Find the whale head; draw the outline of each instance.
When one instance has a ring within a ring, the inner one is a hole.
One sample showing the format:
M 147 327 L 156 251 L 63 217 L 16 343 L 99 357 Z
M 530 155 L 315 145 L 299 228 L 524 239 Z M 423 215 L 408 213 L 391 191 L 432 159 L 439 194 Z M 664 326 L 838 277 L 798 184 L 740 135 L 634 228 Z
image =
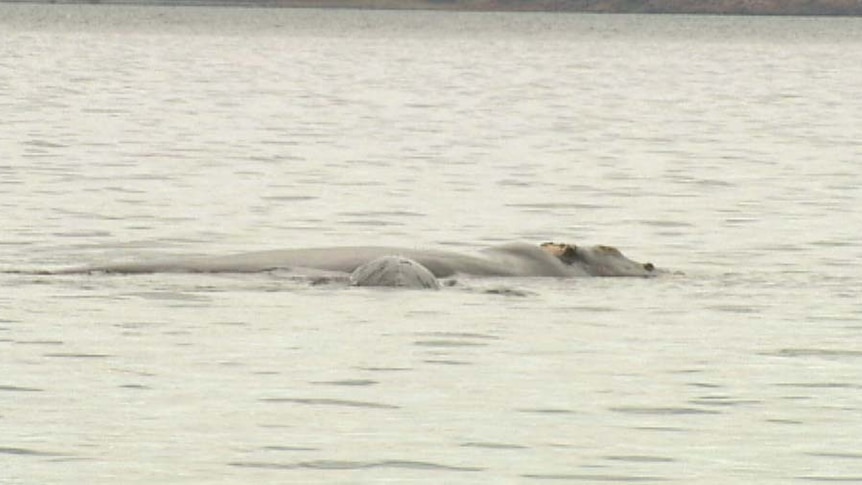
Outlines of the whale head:
M 560 259 L 563 263 L 580 267 L 592 276 L 615 277 L 629 276 L 634 277 L 651 277 L 658 273 L 653 263 L 641 263 L 630 259 L 623 255 L 621 251 L 615 247 L 603 245 L 589 246 L 577 246 L 572 244 L 547 242 L 540 245 L 544 250 Z

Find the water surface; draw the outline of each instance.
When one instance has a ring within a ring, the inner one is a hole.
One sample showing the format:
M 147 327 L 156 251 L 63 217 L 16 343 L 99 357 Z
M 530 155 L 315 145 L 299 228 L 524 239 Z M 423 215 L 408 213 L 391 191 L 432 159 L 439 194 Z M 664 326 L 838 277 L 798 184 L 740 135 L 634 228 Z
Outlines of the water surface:
M 860 19 L 447 13 L 0 4 L 0 269 L 0 458 L 3 483 L 602 483 L 817 483 L 862 481 L 862 395 L 860 195 L 862 32 Z M 631 257 L 684 273 L 661 279 L 473 280 L 439 292 L 382 291 L 313 285 L 277 274 L 235 275 L 37 276 L 11 272 L 117 260 L 340 244 L 384 244 L 469 250 L 512 240 L 614 244 Z

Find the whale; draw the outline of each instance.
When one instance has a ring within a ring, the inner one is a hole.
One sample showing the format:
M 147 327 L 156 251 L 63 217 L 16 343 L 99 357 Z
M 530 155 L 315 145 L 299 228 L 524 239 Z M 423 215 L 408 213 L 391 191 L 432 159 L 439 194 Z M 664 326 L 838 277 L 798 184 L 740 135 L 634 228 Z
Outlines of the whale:
M 440 285 L 433 273 L 421 264 L 411 259 L 400 256 L 383 256 L 360 266 L 350 274 L 349 281 L 351 285 L 361 287 L 387 287 L 396 288 L 439 289 Z
M 380 286 L 422 288 L 439 288 L 438 279 L 460 276 L 473 277 L 655 277 L 659 272 L 652 263 L 641 263 L 628 258 L 617 248 L 605 245 L 581 246 L 565 243 L 546 242 L 539 245 L 526 243 L 508 243 L 480 250 L 472 254 L 464 254 L 453 251 L 382 246 L 343 246 L 259 251 L 222 256 L 183 258 L 101 264 L 51 271 L 52 274 L 99 273 L 137 274 L 142 273 L 250 273 L 282 270 L 301 275 L 326 274 L 348 276 L 352 286 Z

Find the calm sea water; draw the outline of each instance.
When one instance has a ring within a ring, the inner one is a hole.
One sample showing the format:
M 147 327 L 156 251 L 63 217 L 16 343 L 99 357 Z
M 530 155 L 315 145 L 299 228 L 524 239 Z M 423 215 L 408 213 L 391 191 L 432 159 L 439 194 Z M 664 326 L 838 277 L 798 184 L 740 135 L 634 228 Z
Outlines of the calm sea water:
M 0 387 L 0 484 L 302 483 L 795 483 L 862 482 L 862 169 L 862 19 L 487 14 L 1 4 L 0 9 Z M 377 291 L 310 285 L 276 275 L 44 276 L 10 273 L 126 259 L 342 244 L 387 244 L 467 251 L 513 240 L 614 244 L 636 259 L 684 273 L 652 280 L 618 279 L 471 281 L 439 292 Z

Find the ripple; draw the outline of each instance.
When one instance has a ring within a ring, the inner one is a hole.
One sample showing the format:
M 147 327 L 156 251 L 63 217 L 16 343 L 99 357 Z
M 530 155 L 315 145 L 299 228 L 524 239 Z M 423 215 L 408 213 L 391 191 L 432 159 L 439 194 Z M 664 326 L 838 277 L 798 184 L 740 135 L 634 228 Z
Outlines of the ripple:
M 67 148 L 69 145 L 54 142 L 46 140 L 36 139 L 32 139 L 30 140 L 26 140 L 22 142 L 23 145 L 42 148 Z
M 763 401 L 746 399 L 736 399 L 726 396 L 704 396 L 699 398 L 688 401 L 691 404 L 705 406 L 733 406 L 744 405 L 759 404 Z
M 784 387 L 789 387 L 811 389 L 857 389 L 861 387 L 860 385 L 848 383 L 830 382 L 824 382 L 822 383 L 778 383 L 777 386 Z
M 513 203 L 505 204 L 505 207 L 519 208 L 528 209 L 536 211 L 538 210 L 563 209 L 589 209 L 591 210 L 607 208 L 608 205 L 587 203 L 556 203 L 550 202 L 548 203 Z
M 25 387 L 10 385 L 0 385 L 0 391 L 15 392 L 43 392 L 44 389 Z
M 437 340 L 419 340 L 414 342 L 414 345 L 432 347 L 469 347 L 485 346 L 489 345 L 485 343 L 457 340 L 445 340 L 439 339 Z
M 701 382 L 692 382 L 687 384 L 688 385 L 694 387 L 716 389 L 717 389 L 724 387 L 718 384 Z
M 778 351 L 776 355 L 786 357 L 823 357 L 827 358 L 838 357 L 862 357 L 862 351 L 858 350 L 840 349 L 797 348 L 786 348 Z
M 416 334 L 422 337 L 427 337 L 415 341 L 414 345 L 426 347 L 443 348 L 478 347 L 484 347 L 489 345 L 488 340 L 497 340 L 500 338 L 495 336 L 477 333 L 463 332 L 424 332 Z
M 27 456 L 50 456 L 54 457 L 59 456 L 63 456 L 62 454 L 54 452 L 49 452 L 43 451 L 24 448 L 14 447 L 0 447 L 0 454 L 5 454 Z
M 371 386 L 380 383 L 377 381 L 365 379 L 344 379 L 346 380 L 324 381 L 315 381 L 311 384 L 322 385 L 345 386 Z
M 811 452 L 806 454 L 810 456 L 822 457 L 831 458 L 848 459 L 855 460 L 862 460 L 862 453 L 855 453 L 833 452 Z
M 296 202 L 314 200 L 320 198 L 316 196 L 311 196 L 300 195 L 296 196 L 262 196 L 261 199 L 270 201 L 281 202 Z
M 400 409 L 399 406 L 381 403 L 324 398 L 265 398 L 260 400 L 264 402 L 285 403 L 290 403 L 320 406 L 333 406 L 363 408 L 382 409 Z
M 65 358 L 86 359 L 90 359 L 109 358 L 114 356 L 109 354 L 89 353 L 49 353 L 43 355 L 46 357 Z
M 481 448 L 486 449 L 513 450 L 528 449 L 529 447 L 521 445 L 503 443 L 485 442 L 468 442 L 460 445 L 460 446 L 465 447 Z
M 365 371 L 376 372 L 402 372 L 414 370 L 409 367 L 379 367 L 375 366 L 373 367 L 357 367 L 357 369 Z
M 794 477 L 798 480 L 802 480 L 818 482 L 837 483 L 862 483 L 862 475 L 858 476 L 852 477 L 839 477 L 817 476 L 802 476 Z
M 433 364 L 450 365 L 454 366 L 459 365 L 473 365 L 473 363 L 464 361 L 451 360 L 445 359 L 428 359 L 422 361 L 425 363 Z
M 611 411 L 628 414 L 649 415 L 694 415 L 717 414 L 722 414 L 718 411 L 687 407 L 648 407 L 624 406 L 622 407 L 613 407 L 609 408 Z
M 760 308 L 744 305 L 726 304 L 721 305 L 708 305 L 703 308 L 720 312 L 742 314 L 749 314 L 758 313 L 762 310 Z
M 494 286 L 496 287 L 487 288 L 480 291 L 483 293 L 493 295 L 497 295 L 511 297 L 526 297 L 533 296 L 537 295 L 537 293 L 525 290 L 514 288 L 502 286 Z
M 637 426 L 632 429 L 645 431 L 656 432 L 667 432 L 678 433 L 689 432 L 690 430 L 686 428 L 681 427 L 669 426 Z
M 164 301 L 193 302 L 207 302 L 211 301 L 211 298 L 197 294 L 167 291 L 149 291 L 147 292 L 137 292 L 129 293 L 129 296 L 134 296 L 145 300 Z
M 249 468 L 280 469 L 305 469 L 328 470 L 354 470 L 380 468 L 420 470 L 465 472 L 473 472 L 482 471 L 484 468 L 445 465 L 429 462 L 398 460 L 373 461 L 369 462 L 338 460 L 316 460 L 293 463 L 245 462 L 232 462 L 227 464 L 231 466 Z
M 646 220 L 641 222 L 642 224 L 647 226 L 669 228 L 682 228 L 693 227 L 693 224 L 686 222 L 681 221 L 665 220 Z
M 357 217 L 382 217 L 380 216 L 389 217 L 391 216 L 396 217 L 423 217 L 426 215 L 420 212 L 402 210 L 395 210 L 391 211 L 347 211 L 339 213 L 344 216 Z
M 604 457 L 606 460 L 630 462 L 635 463 L 658 463 L 673 462 L 677 460 L 668 457 L 645 455 L 620 455 L 622 456 L 613 455 Z
M 572 410 L 567 409 L 555 408 L 526 408 L 517 410 L 517 411 L 527 413 L 534 413 L 551 415 L 570 414 L 576 414 L 576 412 Z
M 147 390 L 152 389 L 152 387 L 146 385 L 138 384 L 123 384 L 118 386 L 119 387 L 124 389 L 128 389 Z
M 319 448 L 296 446 L 273 445 L 271 446 L 265 446 L 260 449 L 270 451 L 319 451 Z
M 405 224 L 400 222 L 378 219 L 362 219 L 360 220 L 348 220 L 343 222 L 343 224 L 354 226 L 383 227 L 390 226 L 404 226 Z
M 805 424 L 803 421 L 787 419 L 775 418 L 765 419 L 764 422 L 776 424 L 787 425 L 800 425 Z
M 58 237 L 71 238 L 90 238 L 109 237 L 113 234 L 107 231 L 66 231 L 64 232 L 54 232 L 53 235 Z
M 588 482 L 633 482 L 656 481 L 664 481 L 667 479 L 651 476 L 639 476 L 617 475 L 581 474 L 523 474 L 522 477 L 534 479 L 551 480 L 581 481 Z
M 618 312 L 619 308 L 615 306 L 609 305 L 598 305 L 586 304 L 584 305 L 576 305 L 568 306 L 566 310 L 581 312 L 579 311 L 594 313 L 601 313 Z
M 447 337 L 455 338 L 472 339 L 498 340 L 501 338 L 497 336 L 478 333 L 464 332 L 419 332 L 415 335 L 424 336 Z
M 63 341 L 55 340 L 18 340 L 14 342 L 19 345 L 63 345 L 64 343 Z
M 374 468 L 388 468 L 403 469 L 426 470 L 463 471 L 480 471 L 482 468 L 472 467 L 462 467 L 438 464 L 430 462 L 412 461 L 390 460 L 375 462 L 332 461 L 322 460 L 320 461 L 306 462 L 302 465 L 308 468 L 329 469 L 351 469 Z

